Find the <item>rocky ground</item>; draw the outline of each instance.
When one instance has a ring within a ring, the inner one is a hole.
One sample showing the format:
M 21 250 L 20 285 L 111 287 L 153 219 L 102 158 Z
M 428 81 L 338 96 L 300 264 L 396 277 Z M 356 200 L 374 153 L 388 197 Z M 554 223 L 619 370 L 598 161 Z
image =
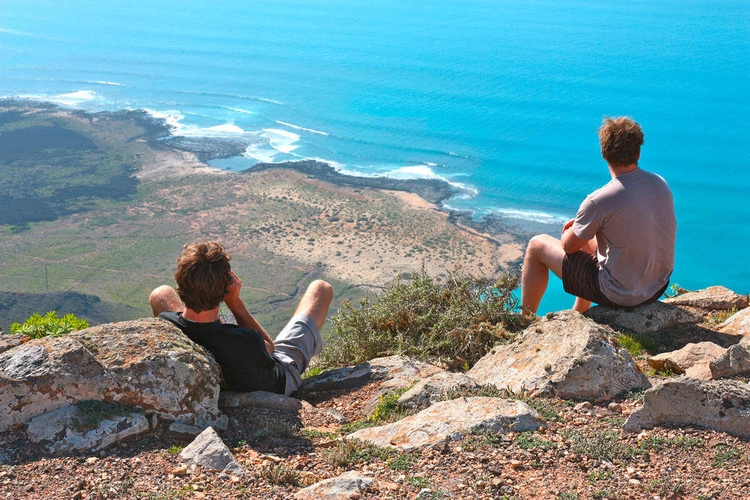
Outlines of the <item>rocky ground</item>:
M 745 499 L 750 495 L 750 443 L 724 434 L 705 430 L 660 428 L 638 434 L 626 434 L 619 428 L 627 415 L 640 405 L 637 398 L 629 398 L 605 407 L 549 399 L 539 403 L 550 427 L 542 432 L 497 436 L 476 435 L 449 444 L 443 448 L 400 454 L 336 439 L 341 426 L 326 410 L 335 409 L 351 421 L 366 418 L 359 409 L 376 387 L 368 386 L 312 402 L 314 408 L 296 412 L 237 410 L 231 415 L 235 422 L 222 436 L 246 471 L 245 477 L 222 476 L 215 472 L 189 473 L 178 457 L 179 448 L 191 439 L 166 432 L 129 441 L 100 454 L 47 458 L 9 437 L 3 443 L 4 453 L 19 457 L 10 465 L 0 466 L 0 497 L 17 499 L 188 498 L 290 498 L 303 487 L 352 469 L 377 479 L 363 498 L 415 498 L 422 492 L 421 498 L 561 498 L 645 498 Z
M 178 452 L 194 438 L 163 429 L 149 435 L 130 439 L 100 453 L 48 458 L 27 442 L 21 432 L 0 435 L 0 498 L 67 499 L 141 498 L 156 499 L 185 498 L 291 498 L 305 487 L 352 470 L 375 481 L 362 493 L 338 498 L 423 498 L 660 499 L 679 498 L 702 499 L 742 499 L 750 497 L 750 441 L 707 429 L 659 427 L 632 434 L 621 430 L 625 419 L 642 404 L 642 392 L 599 405 L 556 399 L 525 400 L 543 416 L 549 427 L 534 432 L 499 434 L 479 433 L 419 451 L 400 452 L 341 438 L 366 423 L 372 412 L 365 411 L 365 403 L 378 393 L 383 381 L 352 388 L 301 394 L 303 405 L 298 411 L 251 407 L 225 409 L 231 424 L 220 435 L 246 472 L 244 477 L 186 467 Z M 710 316 L 701 324 L 674 328 L 661 335 L 661 350 L 676 349 L 710 331 L 716 336 L 718 322 Z M 383 403 L 375 410 L 383 421 L 404 417 L 394 407 Z M 670 375 L 653 373 L 642 356 L 637 362 L 655 384 Z

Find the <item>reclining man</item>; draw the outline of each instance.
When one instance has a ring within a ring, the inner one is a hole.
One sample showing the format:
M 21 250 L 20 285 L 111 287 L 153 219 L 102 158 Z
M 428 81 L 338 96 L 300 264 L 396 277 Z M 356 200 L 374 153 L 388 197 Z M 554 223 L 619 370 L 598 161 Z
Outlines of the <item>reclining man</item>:
M 561 241 L 549 235 L 537 235 L 530 240 L 525 255 L 522 274 L 522 314 L 529 315 L 536 313 L 548 283 L 549 269 L 562 279 L 565 291 L 577 297 L 573 309 L 580 312 L 588 311 L 592 302 L 609 307 L 630 307 L 654 302 L 666 291 L 673 268 L 676 224 L 672 194 L 666 182 L 659 176 L 640 169 L 638 163 L 644 136 L 640 126 L 629 117 L 606 118 L 599 132 L 602 157 L 607 162 L 612 181 L 586 197 L 575 218 L 564 225 Z
M 301 385 L 301 375 L 307 367 L 312 357 L 320 353 L 323 345 L 320 332 L 333 296 L 333 288 L 322 279 L 312 282 L 303 296 L 293 317 L 274 341 L 249 312 L 240 297 L 241 281 L 231 270 L 229 262 L 231 257 L 218 242 L 204 242 L 187 245 L 179 257 L 176 275 L 177 289 L 164 285 L 157 288 L 150 294 L 149 301 L 154 316 L 167 320 L 179 327 L 190 339 L 208 349 L 221 367 L 223 382 L 231 390 L 246 392 L 261 390 L 289 395 Z M 222 300 L 233 314 L 237 324 L 221 323 L 219 316 L 219 306 Z

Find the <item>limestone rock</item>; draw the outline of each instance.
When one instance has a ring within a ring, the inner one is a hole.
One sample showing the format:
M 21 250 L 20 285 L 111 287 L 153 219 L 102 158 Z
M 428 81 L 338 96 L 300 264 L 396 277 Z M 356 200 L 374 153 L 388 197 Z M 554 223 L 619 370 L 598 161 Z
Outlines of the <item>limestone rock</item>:
M 28 336 L 23 335 L 9 334 L 3 334 L 0 331 L 0 353 L 4 352 L 20 345 L 24 342 L 29 340 Z
M 645 393 L 643 406 L 630 415 L 623 427 L 626 431 L 635 432 L 660 425 L 671 426 L 699 426 L 745 438 L 750 438 L 750 387 L 747 383 L 736 380 L 702 381 L 686 376 L 681 376 L 674 379 L 670 379 L 650 389 Z
M 380 387 L 363 406 L 363 411 L 367 414 L 372 413 L 379 403 L 382 396 L 410 386 L 421 379 L 442 371 L 439 367 L 410 358 L 402 356 L 389 356 L 391 357 L 376 358 L 368 362 L 361 363 L 356 366 L 327 371 L 317 376 L 310 378 L 303 382 L 301 393 L 306 394 L 323 391 L 357 387 L 374 382 L 381 381 Z
M 475 389 L 480 387 L 479 383 L 467 375 L 444 371 L 435 374 L 420 381 L 403 394 L 397 401 L 399 405 L 405 406 L 411 408 L 419 408 L 428 406 L 436 402 L 442 397 L 453 390 L 468 389 Z
M 627 352 L 614 340 L 614 332 L 608 327 L 596 324 L 578 313 L 571 310 L 552 314 L 526 329 L 515 343 L 496 347 L 479 361 L 467 374 L 482 384 L 492 384 L 499 388 L 507 388 L 516 393 L 529 393 L 533 396 L 555 396 L 566 399 L 597 401 L 607 401 L 627 391 L 644 389 L 650 387 L 647 377 L 640 371 Z
M 441 371 L 438 367 L 416 360 L 401 356 L 390 356 L 371 360 L 352 367 L 330 370 L 305 380 L 301 389 L 305 392 L 316 392 L 359 387 L 372 382 L 393 380 L 395 379 L 407 381 L 411 384 L 415 381 Z
M 355 471 L 348 471 L 338 477 L 324 480 L 298 491 L 293 497 L 297 500 L 346 500 L 359 499 L 365 494 L 372 484 L 374 480 Z
M 47 452 L 53 454 L 93 451 L 99 451 L 128 437 L 149 432 L 149 424 L 143 413 L 120 405 L 96 402 L 97 408 L 81 403 L 57 409 L 32 418 L 27 427 L 27 436 L 31 442 L 38 444 Z M 100 416 L 89 423 L 93 412 L 99 412 Z
M 697 308 L 705 310 L 729 310 L 733 308 L 742 309 L 748 307 L 748 295 L 740 295 L 725 287 L 721 286 L 713 286 L 702 290 L 692 292 L 688 292 L 675 297 L 665 299 L 664 303 L 680 306 L 685 306 Z
M 700 322 L 705 319 L 702 315 L 673 304 L 658 301 L 652 304 L 632 308 L 614 309 L 595 305 L 584 314 L 598 323 L 608 325 L 616 330 L 629 330 L 640 334 L 651 333 L 667 328 L 680 325 Z
M 744 347 L 739 345 L 735 345 L 727 349 L 725 353 L 709 363 L 709 367 L 713 379 L 728 378 L 750 373 L 750 352 Z
M 750 308 L 746 308 L 731 316 L 720 325 L 719 325 L 718 330 L 723 333 L 734 335 L 741 335 L 746 338 L 750 336 Z
M 406 451 L 410 451 L 439 444 L 451 440 L 456 440 L 476 430 L 483 430 L 496 433 L 517 432 L 536 430 L 546 425 L 537 412 L 521 401 L 509 401 L 498 398 L 480 397 L 470 397 L 451 400 L 437 403 L 417 414 L 384 426 L 362 429 L 348 436 L 351 439 L 359 439 L 381 447 L 391 447 Z
M 708 368 L 708 364 L 726 353 L 726 349 L 711 342 L 701 342 L 699 343 L 689 343 L 679 350 L 666 353 L 662 353 L 648 359 L 648 364 L 657 371 L 669 370 L 677 374 L 684 374 L 689 371 L 688 375 L 707 380 L 711 379 L 711 372 Z
M 228 474 L 240 476 L 244 474 L 244 471 L 231 452 L 212 427 L 207 427 L 196 439 L 183 449 L 180 453 L 180 458 L 185 462 L 192 465 L 200 465 L 207 470 L 220 471 Z
M 312 406 L 308 403 L 295 398 L 264 391 L 259 391 L 243 393 L 230 391 L 221 391 L 218 402 L 219 408 L 258 407 L 276 409 L 286 411 L 298 411 L 303 408 L 308 408 Z
M 166 321 L 155 319 L 144 319 L 97 326 L 56 338 L 35 339 L 0 354 L 0 430 L 26 422 L 38 415 L 85 400 L 118 402 L 137 407 L 166 419 L 202 426 L 218 421 L 219 369 L 212 357 L 202 348 L 188 339 L 181 331 Z

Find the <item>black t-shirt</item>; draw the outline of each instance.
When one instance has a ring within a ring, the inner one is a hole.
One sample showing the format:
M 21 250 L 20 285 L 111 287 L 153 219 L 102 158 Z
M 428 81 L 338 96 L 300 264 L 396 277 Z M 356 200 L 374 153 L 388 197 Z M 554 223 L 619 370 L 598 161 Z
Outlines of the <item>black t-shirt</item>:
M 164 312 L 158 316 L 176 325 L 193 341 L 201 345 L 212 353 L 220 366 L 225 383 L 234 391 L 247 392 L 260 390 L 284 394 L 286 383 L 286 374 L 279 361 L 269 355 L 262 337 L 259 332 L 232 324 L 225 324 L 220 322 L 200 323 L 189 321 L 183 318 L 182 313 Z

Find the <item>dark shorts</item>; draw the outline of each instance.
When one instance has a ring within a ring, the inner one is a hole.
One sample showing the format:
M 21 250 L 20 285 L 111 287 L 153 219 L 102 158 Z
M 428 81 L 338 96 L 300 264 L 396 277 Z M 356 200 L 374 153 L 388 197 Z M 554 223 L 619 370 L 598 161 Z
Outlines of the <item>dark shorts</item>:
M 570 294 L 590 301 L 602 306 L 618 308 L 636 306 L 621 306 L 610 301 L 601 291 L 599 284 L 599 267 L 597 257 L 581 251 L 565 255 L 562 266 L 562 278 L 564 290 Z M 668 286 L 668 281 L 656 294 L 638 305 L 644 305 L 656 302 L 664 293 Z

